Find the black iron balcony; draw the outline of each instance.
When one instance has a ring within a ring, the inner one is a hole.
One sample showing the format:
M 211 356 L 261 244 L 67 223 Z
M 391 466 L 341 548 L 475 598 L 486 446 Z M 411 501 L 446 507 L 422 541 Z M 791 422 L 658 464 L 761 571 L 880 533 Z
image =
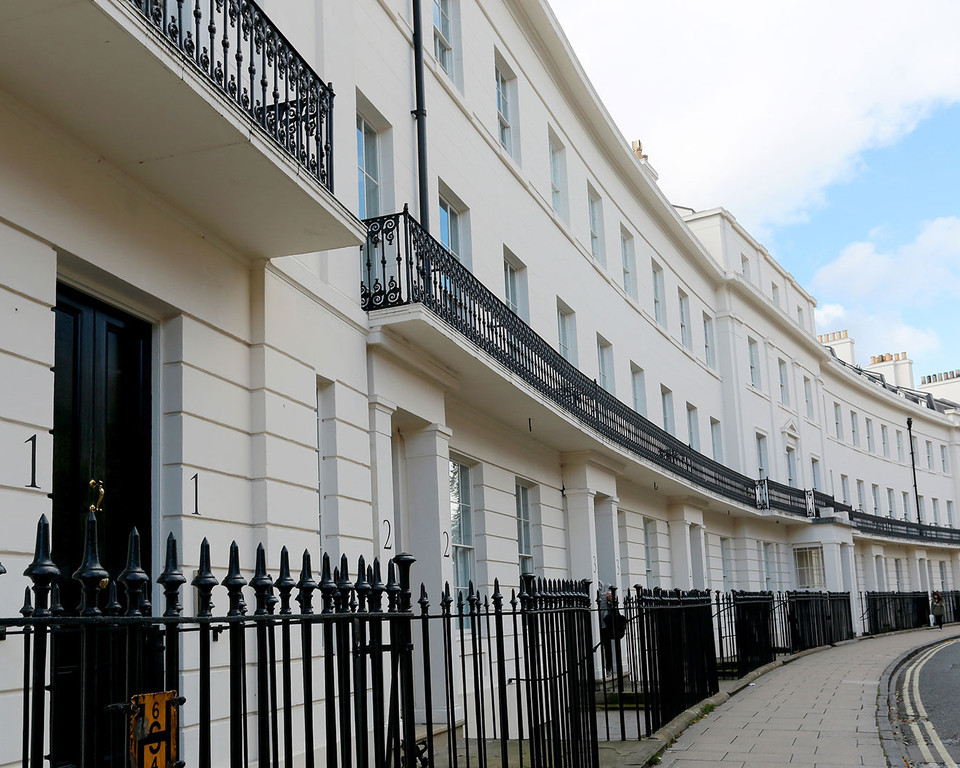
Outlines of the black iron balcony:
M 870 514 L 856 510 L 849 512 L 851 520 L 858 530 L 868 534 L 897 538 L 902 538 L 952 544 L 956 545 L 960 544 L 960 530 L 923 524 L 905 520 L 899 520 Z
M 622 448 L 702 488 L 751 507 L 755 502 L 755 481 L 703 455 L 655 425 L 613 396 L 567 361 L 475 277 L 454 256 L 419 225 L 406 209 L 401 213 L 367 220 L 368 236 L 363 251 L 361 300 L 364 310 L 373 311 L 413 303 L 421 303 L 466 338 L 567 413 Z
M 334 94 L 332 84 L 324 83 L 270 20 L 252 0 L 130 0 L 160 36 L 173 46 L 213 82 L 224 97 L 238 107 L 257 125 L 271 137 L 301 166 L 333 193 L 333 135 L 332 126 Z

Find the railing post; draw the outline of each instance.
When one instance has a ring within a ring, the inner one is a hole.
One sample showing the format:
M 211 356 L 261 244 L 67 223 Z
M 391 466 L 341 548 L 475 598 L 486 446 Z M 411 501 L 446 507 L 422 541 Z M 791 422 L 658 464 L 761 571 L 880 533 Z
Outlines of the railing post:
M 393 558 L 398 572 L 399 589 L 398 600 L 398 612 L 403 615 L 398 624 L 398 639 L 400 646 L 400 677 L 403 743 L 402 765 L 406 768 L 416 768 L 416 734 L 414 718 L 414 686 L 412 628 L 413 618 L 410 573 L 411 568 L 416 559 L 408 553 L 401 553 Z
M 246 716 L 244 690 L 245 664 L 244 625 L 239 619 L 246 613 L 246 605 L 241 590 L 248 582 L 241 576 L 238 546 L 234 540 L 230 547 L 228 573 L 221 583 L 227 588 L 229 605 L 227 617 L 238 619 L 229 623 L 229 699 L 230 705 L 229 740 L 230 768 L 244 768 L 247 764 L 247 748 L 245 734 L 245 722 Z
M 211 629 L 209 621 L 200 621 L 199 628 L 199 743 L 198 755 L 200 768 L 211 768 Z M 197 591 L 197 618 L 202 619 L 211 619 L 213 606 L 211 597 L 213 588 L 219 584 L 211 571 L 209 543 L 205 537 L 201 543 L 198 570 L 191 584 Z
M 38 624 L 34 636 L 33 667 L 30 748 L 30 768 L 44 768 L 44 727 L 46 721 L 44 715 L 46 672 L 47 661 L 46 656 L 48 627 L 44 624 Z M 38 525 L 34 558 L 23 574 L 32 580 L 34 599 L 33 617 L 44 618 L 50 615 L 48 601 L 52 584 L 60 575 L 60 571 L 50 557 L 50 543 L 49 524 L 45 515 L 41 515 Z

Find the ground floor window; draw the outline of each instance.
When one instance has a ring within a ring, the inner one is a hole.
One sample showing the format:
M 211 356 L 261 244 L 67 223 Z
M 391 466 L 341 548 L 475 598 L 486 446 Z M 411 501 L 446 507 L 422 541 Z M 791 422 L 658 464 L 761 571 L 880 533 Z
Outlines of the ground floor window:
M 456 593 L 462 593 L 466 599 L 471 582 L 476 586 L 475 563 L 472 510 L 471 467 L 451 459 L 449 477 L 451 520 L 451 552 L 453 560 L 454 582 L 453 586 Z
M 521 574 L 534 574 L 534 563 L 531 536 L 530 503 L 529 499 L 530 489 L 526 486 L 517 483 L 515 487 L 516 495 L 516 509 L 519 564 Z
M 825 580 L 823 554 L 822 547 L 818 546 L 798 547 L 794 549 L 794 555 L 796 568 L 797 588 L 803 590 L 817 590 L 825 588 Z

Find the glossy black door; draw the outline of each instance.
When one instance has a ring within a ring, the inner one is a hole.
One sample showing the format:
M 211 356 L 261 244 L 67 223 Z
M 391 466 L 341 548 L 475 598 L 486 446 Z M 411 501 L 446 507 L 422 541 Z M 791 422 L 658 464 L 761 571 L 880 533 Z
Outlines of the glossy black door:
M 66 614 L 76 614 L 79 602 L 79 585 L 71 576 L 81 563 L 85 512 L 93 497 L 88 486 L 91 479 L 103 480 L 105 492 L 99 522 L 101 562 L 113 580 L 125 567 L 127 533 L 136 525 L 141 535 L 143 568 L 153 579 L 151 544 L 151 325 L 63 285 L 58 288 L 56 311 L 52 555 L 60 570 L 60 598 Z M 55 768 L 78 765 L 82 727 L 79 715 L 80 667 L 80 638 L 62 631 L 54 637 L 51 713 L 52 718 L 51 763 Z M 104 632 L 97 642 L 98 713 L 96 734 L 86 734 L 97 741 L 98 766 L 121 765 L 123 716 L 103 710 L 107 705 L 122 702 L 128 693 L 125 688 L 122 639 L 115 630 Z M 103 609 L 108 591 L 103 591 L 100 605 Z

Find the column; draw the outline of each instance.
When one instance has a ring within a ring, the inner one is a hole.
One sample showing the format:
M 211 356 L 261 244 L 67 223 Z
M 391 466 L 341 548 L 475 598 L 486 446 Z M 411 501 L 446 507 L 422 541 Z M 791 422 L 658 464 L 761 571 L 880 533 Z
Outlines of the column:
M 396 554 L 397 533 L 393 491 L 392 418 L 397 406 L 377 396 L 371 396 L 369 405 L 371 469 L 373 529 L 374 538 L 373 551 L 384 561 Z
M 619 534 L 617 515 L 618 499 L 608 496 L 594 498 L 594 514 L 596 533 L 596 551 L 598 588 L 605 588 L 613 584 L 620 588 L 620 569 Z
M 426 584 L 431 595 L 445 583 L 453 581 L 453 547 L 451 537 L 449 442 L 452 432 L 444 425 L 433 424 L 405 434 L 407 481 L 407 507 L 409 511 L 410 551 L 418 560 L 413 567 L 412 582 Z
M 599 565 L 597 555 L 597 538 L 595 520 L 595 502 L 596 492 L 586 488 L 565 489 L 565 502 L 567 517 L 567 530 L 569 546 L 569 572 L 572 579 L 590 579 L 595 589 L 599 583 Z
M 960 588 L 960 553 L 952 553 L 950 556 L 950 568 L 952 579 L 951 589 L 956 589 Z
M 688 590 L 692 588 L 693 575 L 689 531 L 690 523 L 682 519 L 668 521 L 668 525 L 672 572 L 673 587 L 683 590 Z
M 453 582 L 453 547 L 451 537 L 449 442 L 452 432 L 445 425 L 432 424 L 405 434 L 405 444 L 410 541 L 409 551 L 418 559 L 413 565 L 411 579 L 414 601 L 418 599 L 420 583 L 425 584 L 431 605 L 438 606 L 444 584 Z M 430 646 L 435 650 L 430 657 L 430 675 L 432 691 L 432 716 L 435 722 L 446 718 L 445 702 L 442 628 L 440 622 L 433 622 L 430 629 Z M 425 696 L 423 682 L 424 676 L 416 675 L 416 706 L 415 715 L 417 722 L 426 722 Z M 422 628 L 419 622 L 414 622 L 414 647 L 422 647 Z M 459 668 L 455 663 L 453 671 L 455 678 L 459 678 Z M 460 681 L 454 680 L 455 690 L 459 689 Z

